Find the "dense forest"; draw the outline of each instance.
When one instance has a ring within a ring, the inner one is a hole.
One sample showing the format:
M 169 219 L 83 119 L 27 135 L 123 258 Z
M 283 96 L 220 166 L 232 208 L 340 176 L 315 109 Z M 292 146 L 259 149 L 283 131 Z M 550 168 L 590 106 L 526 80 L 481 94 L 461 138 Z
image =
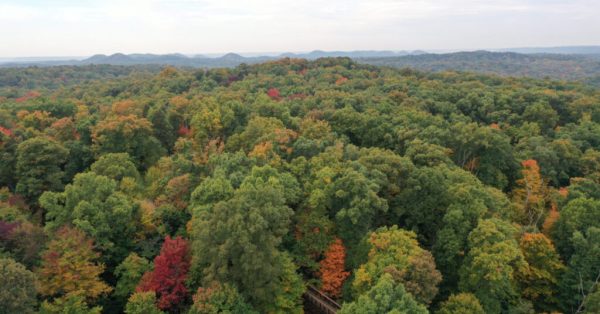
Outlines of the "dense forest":
M 204 69 L 98 66 L 0 69 L 0 313 L 303 313 L 303 293 L 310 284 L 341 303 L 340 314 L 387 313 L 600 313 L 600 90 L 579 83 L 452 72 L 430 73 L 360 64 L 347 58 L 325 58 L 316 60 L 286 59 L 232 68 Z

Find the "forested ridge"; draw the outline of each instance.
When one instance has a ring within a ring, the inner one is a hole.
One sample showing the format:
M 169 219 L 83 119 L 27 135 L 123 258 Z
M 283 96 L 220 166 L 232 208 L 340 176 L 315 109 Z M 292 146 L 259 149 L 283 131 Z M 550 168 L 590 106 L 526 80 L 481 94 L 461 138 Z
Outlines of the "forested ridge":
M 103 66 L 0 69 L 0 209 L 0 313 L 303 313 L 303 292 L 309 283 L 343 304 L 339 313 L 600 313 L 600 90 L 578 83 L 451 72 L 430 73 L 359 64 L 347 58 L 327 58 L 315 60 L 287 59 L 226 69 L 145 68 Z M 60 81 L 55 73 L 66 73 Z

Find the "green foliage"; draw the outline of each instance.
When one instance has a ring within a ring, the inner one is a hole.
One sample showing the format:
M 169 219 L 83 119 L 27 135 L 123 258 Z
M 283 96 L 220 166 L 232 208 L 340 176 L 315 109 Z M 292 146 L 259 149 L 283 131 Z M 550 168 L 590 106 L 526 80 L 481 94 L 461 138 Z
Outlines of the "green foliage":
M 452 295 L 445 301 L 441 304 L 440 308 L 435 314 L 461 314 L 465 313 L 474 314 L 486 314 L 483 308 L 480 304 L 478 300 L 473 294 L 467 293 L 461 293 L 456 295 Z
M 473 293 L 479 300 L 487 313 L 500 313 L 504 311 L 508 311 L 519 303 L 519 293 L 515 276 L 517 272 L 521 272 L 528 266 L 515 238 L 517 230 L 505 221 L 494 219 L 481 220 L 476 228 L 469 234 L 468 241 L 469 252 L 461 269 L 459 286 L 462 291 Z
M 71 293 L 62 297 L 54 299 L 52 302 L 44 301 L 41 306 L 39 314 L 98 314 L 102 313 L 102 307 L 96 307 L 90 308 L 86 302 L 85 297 L 79 294 L 75 293 Z
M 255 168 L 228 200 L 222 200 L 194 212 L 192 232 L 195 274 L 204 278 L 204 282 L 218 281 L 235 285 L 250 302 L 258 308 L 265 309 L 271 305 L 273 296 L 278 294 L 286 284 L 285 268 L 286 262 L 285 256 L 277 249 L 287 231 L 292 211 L 285 205 L 284 186 L 276 175 L 262 178 L 260 168 Z
M 405 289 L 401 283 L 396 283 L 388 273 L 379 278 L 373 286 L 365 293 L 359 296 L 355 302 L 346 303 L 339 312 L 341 314 L 386 313 L 391 314 L 424 314 L 428 313 L 426 307 L 416 302 L 414 298 Z
M 125 195 L 117 190 L 117 183 L 110 178 L 90 172 L 78 174 L 74 179 L 73 183 L 66 186 L 65 191 L 60 193 L 52 192 L 46 192 L 40 199 L 41 206 L 47 210 L 46 221 L 46 229 L 52 231 L 65 224 L 71 224 L 78 228 L 94 239 L 100 249 L 107 254 L 106 259 L 112 262 L 123 259 L 133 244 L 133 239 L 137 228 L 138 212 L 138 205 Z
M 135 253 L 130 253 L 122 263 L 117 266 L 114 273 L 119 278 L 114 292 L 115 295 L 121 297 L 126 297 L 133 293 L 144 273 L 145 273 L 151 269 L 151 265 L 149 261 L 140 256 Z
M 219 313 L 232 314 L 256 314 L 257 312 L 253 310 L 251 306 L 246 303 L 244 299 L 235 288 L 227 284 L 219 284 L 218 282 L 214 282 L 206 288 L 200 287 L 193 297 L 194 302 L 189 311 L 188 314 L 215 314 Z
M 120 181 L 125 177 L 137 179 L 141 178 L 134 164 L 127 153 L 110 153 L 102 155 L 96 162 L 91 165 L 91 171 L 99 175 L 107 177 L 116 181 Z
M 583 301 L 583 294 L 588 295 L 593 293 L 594 289 L 597 289 L 600 276 L 600 228 L 591 227 L 584 232 L 575 231 L 571 240 L 573 244 L 574 251 L 567 263 L 568 267 L 561 279 L 560 286 L 560 302 L 564 311 L 574 311 L 580 306 Z
M 22 265 L 9 258 L 0 258 L 0 281 L 4 287 L 0 291 L 0 313 L 34 313 L 34 308 L 37 302 L 36 295 L 36 276 Z
M 22 142 L 17 148 L 16 173 L 18 180 L 16 191 L 34 203 L 43 191 L 54 191 L 62 189 L 63 185 L 62 181 L 64 174 L 61 168 L 65 161 L 68 155 L 68 150 L 58 143 L 49 139 L 41 137 L 35 137 Z
M 157 306 L 184 313 L 192 303 L 187 293 L 201 287 L 195 309 L 201 311 L 300 313 L 305 284 L 319 285 L 322 272 L 349 275 L 339 299 L 356 312 L 407 312 L 395 303 L 418 302 L 432 311 L 506 313 L 594 311 L 599 260 L 598 244 L 600 184 L 600 93 L 581 83 L 451 72 L 431 73 L 363 65 L 348 58 L 326 58 L 313 61 L 287 58 L 266 63 L 215 69 L 104 66 L 0 68 L 0 255 L 18 261 L 37 274 L 45 310 L 87 312 L 96 298 L 106 312 L 121 312 L 138 282 L 158 295 L 136 294 L 130 305 L 138 312 L 155 312 Z M 469 56 L 479 69 L 503 67 L 502 73 L 537 75 L 542 67 L 558 77 L 572 77 L 567 67 L 559 73 L 555 65 L 572 66 L 572 57 L 557 61 L 555 56 L 537 56 L 524 60 L 510 54 L 477 53 L 410 57 L 418 67 L 440 61 L 438 70 Z M 334 239 L 343 240 L 346 255 L 328 264 L 327 248 Z M 175 247 L 178 254 L 158 254 L 167 235 L 190 244 Z M 149 271 L 151 258 L 161 260 L 160 271 Z M 597 66 L 582 59 L 584 73 Z
M 166 313 L 157 308 L 156 303 L 156 297 L 155 292 L 151 291 L 146 292 L 137 292 L 131 295 L 125 307 L 124 314 L 162 314 Z
M 369 238 L 370 247 L 368 261 L 357 270 L 352 284 L 356 295 L 360 295 L 368 291 L 379 278 L 385 274 L 391 274 L 394 280 L 403 284 L 407 291 L 413 295 L 416 300 L 423 304 L 429 304 L 437 294 L 438 290 L 437 286 L 442 279 L 441 275 L 435 267 L 435 263 L 431 254 L 419 247 L 415 233 L 399 229 L 394 226 L 390 228 L 381 228 L 371 234 Z

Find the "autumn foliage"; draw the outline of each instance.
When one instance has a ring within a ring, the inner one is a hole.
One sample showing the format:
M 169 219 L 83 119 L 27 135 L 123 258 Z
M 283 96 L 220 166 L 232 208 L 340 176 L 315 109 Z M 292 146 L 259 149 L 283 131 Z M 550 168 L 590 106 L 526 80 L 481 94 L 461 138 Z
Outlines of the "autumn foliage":
M 280 95 L 280 91 L 276 88 L 272 88 L 267 91 L 267 94 L 271 99 L 275 100 L 279 100 L 281 98 Z
M 540 173 L 540 169 L 536 160 L 530 159 L 522 162 L 522 178 L 516 181 L 518 187 L 514 192 L 514 199 L 519 208 L 519 214 L 524 223 L 533 224 L 542 216 L 545 210 L 545 206 L 547 191 L 547 187 L 545 182 Z
M 93 299 L 112 290 L 107 284 L 100 280 L 99 276 L 104 272 L 104 265 L 99 265 L 93 262 L 101 255 L 93 250 L 93 244 L 92 240 L 88 239 L 82 231 L 73 228 L 63 227 L 57 231 L 54 239 L 49 243 L 48 248 L 42 255 L 42 266 L 38 269 L 37 273 L 40 284 L 39 292 L 44 295 L 51 296 L 62 295 L 72 293 L 81 294 L 89 299 Z
M 321 268 L 320 268 L 322 284 L 322 291 L 333 297 L 340 297 L 342 289 L 342 285 L 349 275 L 349 272 L 344 271 L 346 252 L 345 248 L 341 239 L 336 238 L 332 244 L 329 247 L 325 253 L 325 258 L 320 263 Z
M 180 237 L 172 239 L 168 235 L 162 246 L 160 253 L 154 260 L 154 270 L 145 274 L 135 291 L 139 292 L 154 291 L 157 296 L 158 307 L 163 310 L 175 308 L 180 305 L 187 299 L 189 292 L 185 284 L 190 264 L 190 260 L 189 249 L 187 241 Z

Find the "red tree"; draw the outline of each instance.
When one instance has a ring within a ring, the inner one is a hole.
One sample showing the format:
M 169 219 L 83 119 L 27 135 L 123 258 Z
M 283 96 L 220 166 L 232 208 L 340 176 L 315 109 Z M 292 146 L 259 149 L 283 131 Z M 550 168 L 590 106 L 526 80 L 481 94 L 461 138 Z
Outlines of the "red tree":
M 329 247 L 325 253 L 325 258 L 320 262 L 321 268 L 320 268 L 322 284 L 322 291 L 323 291 L 333 297 L 340 297 L 343 283 L 349 275 L 349 272 L 344 271 L 346 251 L 341 239 L 337 238 Z
M 154 260 L 154 271 L 145 273 L 135 291 L 139 292 L 154 291 L 157 296 L 157 305 L 160 309 L 165 310 L 175 307 L 184 301 L 188 298 L 189 293 L 185 285 L 187 275 L 190 265 L 190 257 L 188 243 L 183 238 L 179 237 L 172 239 L 168 235 L 162 246 L 160 253 Z
M 267 93 L 270 98 L 274 100 L 280 100 L 280 93 L 278 89 L 276 88 L 270 88 Z

